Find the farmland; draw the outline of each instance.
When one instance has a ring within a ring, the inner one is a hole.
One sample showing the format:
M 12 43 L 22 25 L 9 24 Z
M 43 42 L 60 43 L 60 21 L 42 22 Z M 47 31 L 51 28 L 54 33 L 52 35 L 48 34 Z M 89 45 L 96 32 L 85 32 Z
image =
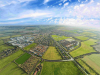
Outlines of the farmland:
M 23 48 L 26 50 L 29 51 L 29 50 L 37 45 L 36 43 L 33 43 Z
M 27 75 L 27 73 L 26 73 L 21 69 L 14 63 L 12 63 L 6 66 L 6 67 L 1 70 L 0 75 Z
M 83 41 L 88 39 L 88 37 L 80 36 L 76 36 L 78 37 L 74 37 L 76 38 Z
M 96 73 L 84 63 L 81 59 L 77 59 L 77 62 L 83 67 L 92 75 L 96 75 Z
M 43 59 L 54 60 L 63 59 L 61 57 L 55 48 L 55 47 L 50 46 L 46 52 L 44 53 L 43 58 Z
M 41 75 L 83 75 L 81 71 L 76 67 L 76 64 L 75 66 L 73 62 L 44 62 L 43 65 L 43 67 Z
M 0 40 L 0 45 L 4 44 L 3 40 Z
M 100 52 L 100 44 L 92 46 L 96 49 L 96 51 Z
M 54 35 L 52 35 L 53 39 L 57 41 L 63 40 L 71 37 L 62 36 Z
M 24 54 L 16 60 L 14 61 L 19 64 L 23 64 L 27 59 L 31 57 L 31 55 L 27 53 Z
M 18 37 L 22 35 L 12 35 L 14 36 L 10 36 L 13 37 Z
M 91 45 L 95 45 L 97 43 L 94 43 L 98 40 L 90 39 L 87 41 L 81 42 L 81 47 L 69 53 L 74 57 L 88 53 L 92 52 L 96 52 L 95 51 L 93 48 L 92 46 L 91 48 Z
M 0 52 L 7 49 L 11 49 L 15 47 L 12 46 L 2 45 L 0 45 Z
M 84 32 L 80 34 L 82 34 L 82 35 L 91 37 L 96 36 L 94 33 L 88 32 Z
M 18 58 L 22 53 L 23 55 L 23 51 L 21 50 L 20 50 L 15 53 L 11 55 L 0 60 L 0 69 L 1 69 L 7 65 L 7 64 L 11 63 L 14 59 Z
M 91 54 L 93 55 L 86 56 L 83 58 L 81 59 L 83 60 L 91 67 L 97 72 L 100 74 L 100 54 Z
M 6 39 L 11 37 L 9 36 L 5 36 L 7 37 L 0 37 L 0 39 Z

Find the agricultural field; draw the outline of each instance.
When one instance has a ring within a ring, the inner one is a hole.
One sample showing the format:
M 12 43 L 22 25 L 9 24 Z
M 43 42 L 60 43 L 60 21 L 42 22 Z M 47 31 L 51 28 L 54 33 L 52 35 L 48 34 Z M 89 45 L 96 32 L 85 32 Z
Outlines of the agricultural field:
M 42 58 L 44 59 L 53 60 L 57 60 L 62 59 L 60 55 L 56 49 L 55 47 L 50 46 L 46 52 L 44 54 Z
M 96 73 L 84 63 L 81 59 L 77 59 L 77 62 L 83 67 L 92 75 L 96 75 Z
M 18 37 L 22 35 L 12 35 L 14 36 L 10 36 L 13 37 Z
M 70 61 L 71 62 L 45 62 L 44 61 L 42 70 L 41 75 L 83 75 L 85 74 L 81 74 L 83 73 L 78 69 L 74 63 Z
M 78 33 L 76 31 L 78 30 L 62 30 L 64 31 L 72 33 Z
M 93 55 L 86 56 L 83 58 L 81 59 L 84 61 L 92 68 L 97 72 L 100 74 L 100 54 L 91 54 Z
M 25 47 L 23 48 L 28 51 L 32 48 L 33 48 L 38 44 L 35 43 L 33 43 Z
M 88 37 L 92 37 L 96 36 L 96 34 L 89 32 L 84 32 L 82 33 L 81 34 L 81 35 L 88 36 Z
M 4 44 L 3 40 L 0 40 L 0 45 Z
M 16 53 L 14 53 L 11 55 L 2 59 L 0 59 L 0 70 L 4 67 L 10 63 L 15 59 L 19 57 L 20 55 L 24 53 L 22 50 L 17 51 Z
M 31 55 L 27 53 L 24 54 L 16 60 L 14 61 L 17 62 L 15 63 L 22 64 L 31 57 Z
M 0 71 L 0 75 L 27 75 L 27 73 L 26 73 L 21 69 L 14 63 L 12 63 L 6 66 L 6 67 L 1 70 Z
M 78 56 L 88 53 L 95 52 L 95 50 L 94 50 L 92 46 L 91 48 L 91 45 L 95 45 L 97 43 L 94 43 L 98 40 L 90 39 L 87 41 L 81 42 L 81 47 L 69 53 L 74 57 Z
M 14 47 L 13 46 L 1 45 L 0 46 L 0 52 L 2 52 L 4 50 L 9 49 L 13 49 Z
M 100 43 L 99 45 L 95 45 L 92 47 L 94 47 L 96 51 L 100 52 Z
M 0 37 L 0 39 L 7 39 L 11 37 L 9 36 L 5 36 L 7 37 Z
M 76 38 L 83 41 L 89 39 L 88 37 L 82 36 L 76 36 L 78 37 L 74 37 Z
M 52 38 L 57 41 L 63 40 L 71 37 L 62 36 L 54 35 L 52 35 Z

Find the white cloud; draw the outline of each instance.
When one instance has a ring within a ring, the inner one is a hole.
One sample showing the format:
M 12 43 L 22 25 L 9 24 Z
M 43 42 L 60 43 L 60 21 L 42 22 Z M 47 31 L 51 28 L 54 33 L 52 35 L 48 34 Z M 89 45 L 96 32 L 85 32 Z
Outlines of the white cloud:
M 45 4 L 51 0 L 44 0 L 44 4 Z
M 68 4 L 70 3 L 65 3 L 64 5 L 64 9 Z
M 20 21 L 16 22 L 0 22 L 1 26 L 3 24 L 8 24 L 6 25 L 10 24 L 14 24 L 23 23 L 25 21 Z
M 86 5 L 84 4 L 80 4 L 80 7 L 84 7 Z
M 62 3 L 58 4 L 61 5 L 62 5 Z
M 97 3 L 97 5 L 100 5 L 100 3 Z
M 63 0 L 63 3 L 67 1 L 68 0 Z
M 77 1 L 80 2 L 80 0 Z

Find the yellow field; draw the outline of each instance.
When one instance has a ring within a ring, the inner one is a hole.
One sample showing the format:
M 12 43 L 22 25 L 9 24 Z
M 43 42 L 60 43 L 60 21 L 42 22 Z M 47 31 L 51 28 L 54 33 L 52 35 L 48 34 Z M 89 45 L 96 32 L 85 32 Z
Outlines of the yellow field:
M 55 47 L 50 46 L 43 56 L 42 58 L 45 59 L 52 60 L 56 60 L 63 59 L 61 57 L 55 48 Z

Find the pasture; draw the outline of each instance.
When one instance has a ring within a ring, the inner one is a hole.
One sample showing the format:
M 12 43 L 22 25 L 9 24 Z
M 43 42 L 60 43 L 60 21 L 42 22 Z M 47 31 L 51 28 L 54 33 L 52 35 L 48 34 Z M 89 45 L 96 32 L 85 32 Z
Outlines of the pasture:
M 0 39 L 7 39 L 11 37 L 9 36 L 5 36 L 7 37 L 0 37 Z
M 8 65 L 0 71 L 0 75 L 27 75 L 27 73 L 26 73 L 14 63 L 12 63 Z
M 14 61 L 19 64 L 23 64 L 25 61 L 31 57 L 31 55 L 27 53 L 24 54 L 16 60 Z
M 91 48 L 91 45 L 95 45 L 97 43 L 94 43 L 98 40 L 90 39 L 87 41 L 81 42 L 81 47 L 69 53 L 74 57 L 78 56 L 88 53 L 95 52 L 95 50 L 94 50 L 92 46 Z
M 80 34 L 86 36 L 91 37 L 96 36 L 96 34 L 89 32 L 84 32 Z
M 86 56 L 83 58 L 81 59 L 84 61 L 97 72 L 100 74 L 100 54 L 91 54 L 93 55 Z
M 44 54 L 42 58 L 44 59 L 53 60 L 57 60 L 62 59 L 60 55 L 56 49 L 55 47 L 50 46 L 46 52 Z
M 33 43 L 25 47 L 23 48 L 28 51 L 32 48 L 33 48 L 38 44 L 35 43 Z
M 4 44 L 3 40 L 0 40 L 0 45 Z
M 57 41 L 63 40 L 71 37 L 62 36 L 56 35 L 52 35 L 52 38 Z
M 82 36 L 76 36 L 78 37 L 74 37 L 76 38 L 83 41 L 89 39 L 88 37 Z
M 71 62 L 45 62 L 44 61 L 42 70 L 41 75 L 83 75 L 81 71 L 78 69 L 74 63 L 70 61 Z
M 22 54 L 25 53 L 21 50 L 17 51 L 16 53 L 14 53 L 11 55 L 2 59 L 0 59 L 0 70 L 8 64 L 12 62 L 13 60 L 17 58 Z
M 84 63 L 81 59 L 77 59 L 77 62 L 83 67 L 92 75 L 96 75 L 96 73 Z
M 99 45 L 95 45 L 92 47 L 94 47 L 96 51 L 100 52 L 100 43 Z

